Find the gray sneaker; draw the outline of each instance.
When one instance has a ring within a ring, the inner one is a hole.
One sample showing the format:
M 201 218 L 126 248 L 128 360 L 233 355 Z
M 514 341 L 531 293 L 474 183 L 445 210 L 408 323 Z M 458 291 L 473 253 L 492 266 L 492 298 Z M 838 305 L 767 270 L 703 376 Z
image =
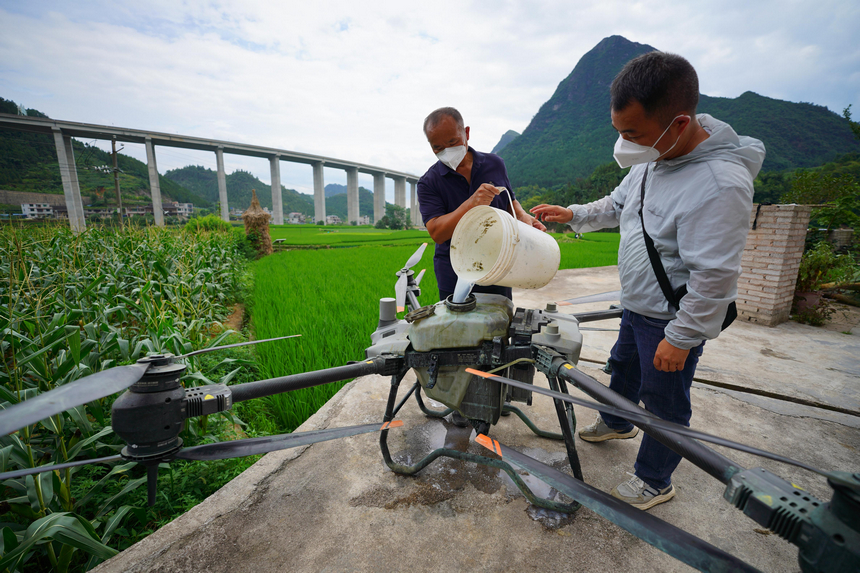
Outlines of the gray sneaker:
M 635 437 L 640 429 L 634 426 L 630 431 L 624 432 L 620 432 L 608 427 L 598 414 L 596 421 L 592 424 L 581 429 L 578 434 L 581 439 L 590 442 L 600 442 L 613 439 L 626 439 Z
M 626 472 L 633 477 L 628 480 L 620 484 L 612 489 L 611 495 L 628 503 L 633 506 L 642 510 L 646 510 L 660 503 L 670 500 L 675 494 L 674 486 L 671 484 L 666 488 L 662 490 L 658 490 L 644 483 L 645 482 L 630 472 Z

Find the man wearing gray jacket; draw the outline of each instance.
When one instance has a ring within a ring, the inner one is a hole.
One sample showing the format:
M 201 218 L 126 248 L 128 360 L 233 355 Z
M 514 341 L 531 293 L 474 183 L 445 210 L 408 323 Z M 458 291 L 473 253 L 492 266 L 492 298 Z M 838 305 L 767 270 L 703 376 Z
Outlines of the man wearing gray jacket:
M 668 421 L 688 425 L 691 416 L 690 387 L 705 341 L 718 337 L 729 306 L 736 297 L 741 258 L 747 235 L 753 195 L 753 182 L 764 160 L 765 148 L 759 140 L 737 135 L 730 126 L 706 114 L 695 115 L 699 95 L 697 74 L 688 61 L 677 55 L 654 51 L 630 60 L 614 80 L 610 89 L 612 126 L 620 133 L 613 156 L 622 168 L 633 168 L 611 195 L 586 205 L 557 206 L 540 205 L 530 210 L 540 220 L 567 223 L 578 233 L 619 226 L 621 237 L 618 261 L 623 312 L 618 339 L 610 354 L 611 389 L 638 404 L 641 399 L 648 411 Z M 682 457 L 648 435 L 643 436 L 632 478 L 613 488 L 612 495 L 645 510 L 672 498 L 676 492 L 670 478 Z M 635 437 L 639 430 L 623 418 L 601 414 L 594 423 L 578 432 L 582 439 L 591 442 Z M 687 285 L 677 309 L 662 291 L 646 247 L 645 232 L 652 240 L 673 291 Z

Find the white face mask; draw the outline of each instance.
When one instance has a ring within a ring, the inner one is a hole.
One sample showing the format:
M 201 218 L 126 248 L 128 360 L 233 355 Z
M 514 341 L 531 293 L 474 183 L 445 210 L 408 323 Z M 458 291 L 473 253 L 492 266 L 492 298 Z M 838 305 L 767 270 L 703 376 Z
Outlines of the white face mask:
M 625 168 L 635 165 L 655 161 L 673 149 L 680 138 L 680 134 L 673 145 L 665 152 L 661 154 L 655 147 L 672 125 L 677 118 L 687 116 L 679 115 L 674 118 L 670 124 L 664 131 L 652 147 L 643 146 L 624 139 L 620 134 L 615 144 L 613 156 L 620 167 Z
M 442 162 L 453 170 L 456 170 L 467 154 L 468 149 L 467 145 L 462 145 L 460 146 L 449 147 L 434 155 Z

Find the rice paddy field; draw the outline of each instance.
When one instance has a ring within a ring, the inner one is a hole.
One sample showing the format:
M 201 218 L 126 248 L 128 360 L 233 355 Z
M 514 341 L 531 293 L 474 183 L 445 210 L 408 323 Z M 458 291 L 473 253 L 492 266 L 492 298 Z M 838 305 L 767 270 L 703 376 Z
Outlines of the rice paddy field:
M 259 339 L 295 334 L 303 337 L 255 347 L 261 377 L 273 377 L 343 365 L 350 360 L 361 360 L 377 322 L 379 297 L 394 296 L 395 274 L 423 242 L 429 243 L 421 261 L 413 270 L 426 269 L 419 302 L 430 305 L 439 299 L 433 264 L 433 244 L 426 231 L 390 231 L 361 227 L 280 226 L 271 228 L 272 240 L 283 239 L 282 248 L 296 245 L 297 249 L 278 252 L 255 263 L 252 302 L 250 306 L 254 336 Z M 572 235 L 552 234 L 558 240 L 561 253 L 561 269 L 614 265 L 617 261 L 619 234 L 593 233 L 576 240 Z M 270 414 L 282 431 L 292 431 L 311 415 L 343 385 L 331 384 L 264 399 Z M 308 249 L 312 245 L 331 248 Z

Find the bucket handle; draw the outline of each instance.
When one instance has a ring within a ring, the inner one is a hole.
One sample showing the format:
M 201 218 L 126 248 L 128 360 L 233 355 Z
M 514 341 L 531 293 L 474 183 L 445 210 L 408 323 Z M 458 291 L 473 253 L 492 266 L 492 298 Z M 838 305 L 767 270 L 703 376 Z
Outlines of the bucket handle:
M 514 226 L 515 236 L 516 242 L 519 242 L 519 233 L 517 221 L 518 221 L 514 210 L 512 197 L 509 190 L 505 187 L 500 186 L 498 189 L 507 193 L 508 197 L 511 214 L 514 220 Z

